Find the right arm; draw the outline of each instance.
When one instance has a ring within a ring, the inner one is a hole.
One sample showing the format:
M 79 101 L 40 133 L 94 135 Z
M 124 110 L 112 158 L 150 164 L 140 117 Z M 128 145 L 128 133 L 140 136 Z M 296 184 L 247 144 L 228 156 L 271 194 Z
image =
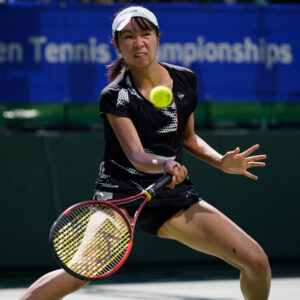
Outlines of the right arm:
M 110 124 L 111 125 L 118 140 L 126 156 L 133 166 L 139 171 L 147 173 L 161 173 L 166 172 L 172 174 L 173 178 L 170 187 L 173 187 L 177 184 L 181 182 L 186 178 L 187 174 L 186 168 L 175 161 L 169 159 L 164 165 L 164 160 L 152 157 L 145 153 L 144 149 L 136 129 L 134 125 L 130 119 L 126 117 L 122 117 L 107 113 L 106 115 Z

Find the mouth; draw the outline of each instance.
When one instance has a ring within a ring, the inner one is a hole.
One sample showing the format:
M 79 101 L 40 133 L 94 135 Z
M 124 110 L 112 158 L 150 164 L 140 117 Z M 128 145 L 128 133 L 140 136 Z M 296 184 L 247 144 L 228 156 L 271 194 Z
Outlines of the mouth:
M 133 56 L 138 57 L 142 57 L 147 55 L 144 53 L 138 53 Z

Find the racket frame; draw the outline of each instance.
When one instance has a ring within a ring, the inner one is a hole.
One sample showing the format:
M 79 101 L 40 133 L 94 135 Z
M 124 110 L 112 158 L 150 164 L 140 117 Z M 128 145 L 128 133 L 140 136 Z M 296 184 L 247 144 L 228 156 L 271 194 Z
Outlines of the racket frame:
M 160 177 L 157 181 L 141 192 L 135 195 L 126 198 L 111 200 L 95 200 L 85 201 L 74 205 L 66 209 L 57 219 L 52 226 L 50 232 L 49 237 L 50 247 L 54 256 L 61 267 L 74 276 L 80 279 L 88 281 L 96 280 L 104 277 L 108 277 L 119 269 L 124 263 L 128 257 L 132 249 L 135 229 L 136 224 L 139 216 L 143 208 L 147 202 L 151 200 L 154 196 L 158 194 L 160 190 L 170 184 L 172 180 L 172 175 L 167 173 Z M 118 212 L 125 222 L 128 228 L 130 235 L 130 240 L 127 248 L 124 255 L 114 268 L 111 269 L 111 270 L 97 276 L 91 277 L 84 276 L 77 273 L 72 270 L 64 263 L 62 261 L 56 252 L 54 247 L 53 236 L 56 226 L 61 220 L 63 218 L 69 214 L 78 207 L 86 205 L 94 205 L 94 204 L 107 206 Z M 140 198 L 143 199 L 135 213 L 131 221 L 129 219 L 125 213 L 115 204 L 123 204 L 135 201 Z
M 146 203 L 151 199 L 151 195 L 145 190 L 137 195 L 125 198 L 112 200 L 93 200 L 81 202 L 74 205 L 66 209 L 57 219 L 52 226 L 50 232 L 49 236 L 49 240 L 51 251 L 59 265 L 69 273 L 78 278 L 84 280 L 88 281 L 95 280 L 110 276 L 120 268 L 124 264 L 128 257 L 131 251 L 133 244 L 135 228 L 136 223 L 138 219 L 140 213 Z M 108 207 L 114 210 L 122 217 L 126 224 L 128 228 L 130 236 L 130 240 L 125 253 L 121 259 L 116 266 L 107 272 L 93 277 L 87 277 L 79 274 L 75 272 L 66 265 L 60 258 L 55 250 L 54 244 L 53 237 L 56 227 L 61 221 L 65 217 L 78 208 L 84 206 L 92 206 L 94 205 L 103 205 Z M 131 221 L 126 214 L 116 204 L 131 202 L 141 198 L 143 199 L 136 212 Z

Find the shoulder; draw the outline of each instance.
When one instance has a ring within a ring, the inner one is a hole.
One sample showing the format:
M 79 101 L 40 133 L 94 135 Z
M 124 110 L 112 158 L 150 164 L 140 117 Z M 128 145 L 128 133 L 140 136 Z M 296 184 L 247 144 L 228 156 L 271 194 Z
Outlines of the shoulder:
M 125 72 L 122 72 L 119 76 L 114 79 L 116 80 L 114 80 L 105 87 L 104 87 L 99 96 L 99 100 L 103 99 L 104 98 L 117 95 L 121 89 L 125 87 L 125 79 L 126 75 Z
M 177 107 L 185 108 L 184 110 L 189 113 L 193 112 L 196 109 L 198 101 L 197 84 L 197 78 L 193 71 L 187 68 L 175 65 L 164 63 L 160 64 L 165 67 L 168 71 L 173 80 L 175 88 L 177 92 L 178 99 L 180 99 Z M 184 100 L 181 98 L 184 97 Z M 189 106 L 189 108 L 185 107 Z
M 141 96 L 136 93 L 132 87 L 132 85 L 128 71 L 124 71 L 113 81 L 102 90 L 99 96 L 99 103 L 100 115 L 107 113 L 109 113 L 130 118 L 134 116 L 137 108 L 136 102 L 136 98 Z
M 130 82 L 129 75 L 127 71 L 124 71 L 114 80 L 104 88 L 101 92 L 99 96 L 99 100 L 100 108 L 104 105 L 111 105 L 118 106 L 118 104 L 130 103 L 129 102 L 129 98 Z
M 193 71 L 185 67 L 180 66 L 167 63 L 161 62 L 159 63 L 166 68 L 169 72 L 175 73 L 183 76 L 192 77 L 196 77 L 196 76 Z
M 163 62 L 160 62 L 160 64 L 167 68 L 167 69 L 179 72 L 185 73 L 194 74 L 193 71 L 185 67 L 180 66 L 176 65 Z
M 196 87 L 197 83 L 197 79 L 195 73 L 191 70 L 185 67 L 175 65 L 167 63 L 161 62 L 159 63 L 163 66 L 170 72 L 171 76 L 175 76 L 184 81 L 187 81 L 193 84 L 193 87 Z

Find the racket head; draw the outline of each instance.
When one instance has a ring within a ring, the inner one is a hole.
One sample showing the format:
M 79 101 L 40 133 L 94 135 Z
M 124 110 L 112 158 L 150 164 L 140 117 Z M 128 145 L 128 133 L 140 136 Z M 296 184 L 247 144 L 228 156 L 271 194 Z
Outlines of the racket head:
M 51 227 L 49 238 L 50 245 L 54 256 L 61 267 L 62 267 L 69 273 L 77 278 L 89 281 L 106 277 L 112 274 L 120 268 L 126 260 L 131 250 L 133 242 L 133 229 L 129 220 L 123 211 L 113 204 L 106 201 L 87 201 L 75 205 L 63 212 Z

